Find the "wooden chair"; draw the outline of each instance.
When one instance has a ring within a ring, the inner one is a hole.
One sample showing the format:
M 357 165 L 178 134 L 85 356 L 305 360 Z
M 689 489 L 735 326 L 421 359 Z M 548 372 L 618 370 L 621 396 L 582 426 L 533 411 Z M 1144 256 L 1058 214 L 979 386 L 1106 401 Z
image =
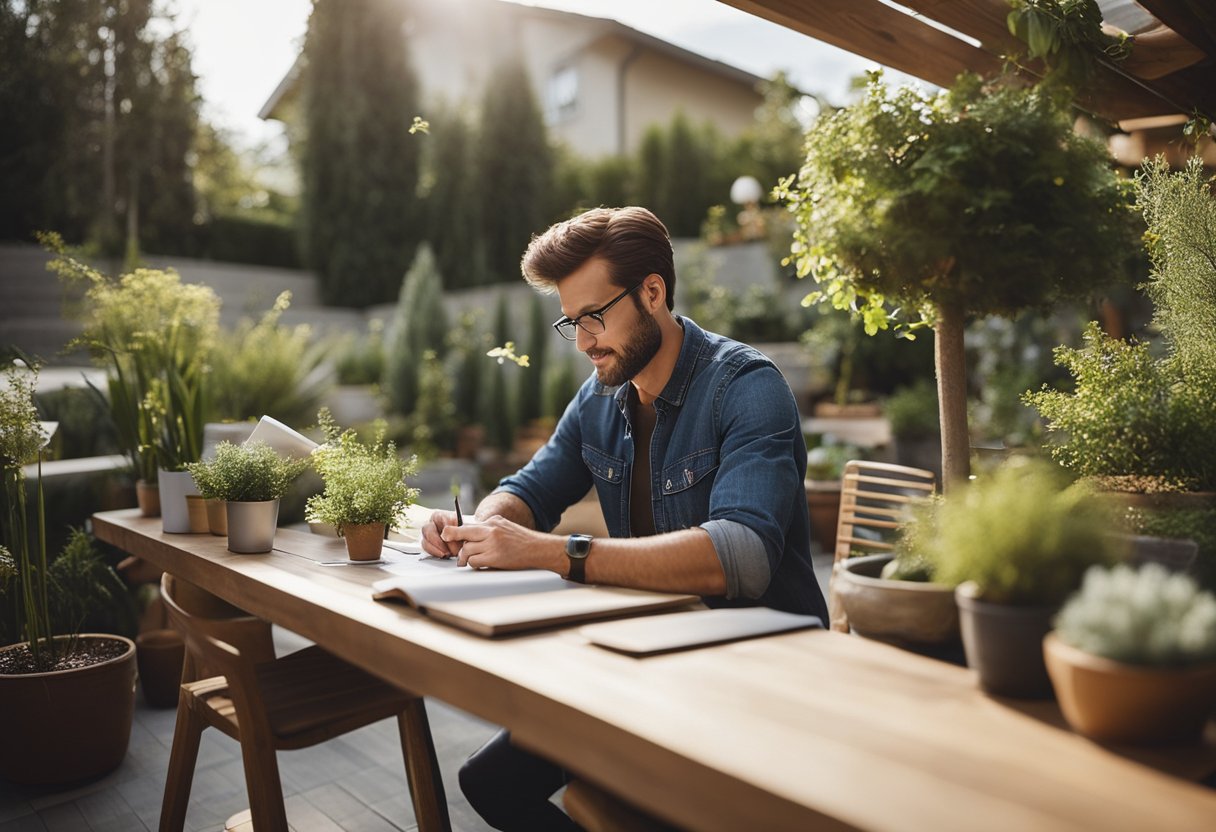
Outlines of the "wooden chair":
M 305 748 L 394 715 L 397 719 L 418 828 L 424 832 L 450 829 L 446 802 L 423 699 L 393 687 L 315 646 L 275 659 L 268 623 L 244 614 L 167 573 L 161 579 L 161 590 L 172 624 L 186 636 L 187 654 L 159 829 L 163 832 L 180 832 L 183 827 L 202 731 L 213 726 L 241 744 L 253 828 L 260 832 L 284 832 L 288 829 L 275 750 Z M 194 596 L 202 597 L 205 609 L 192 603 Z M 222 673 L 204 678 L 205 671 Z
M 845 611 L 834 590 L 837 573 L 841 563 L 859 549 L 874 553 L 893 551 L 893 533 L 907 518 L 910 505 L 931 495 L 935 490 L 935 474 L 931 471 L 889 463 L 852 460 L 846 463 L 842 477 L 841 505 L 838 519 L 833 569 L 829 594 L 829 612 L 831 629 L 848 633 L 849 627 Z

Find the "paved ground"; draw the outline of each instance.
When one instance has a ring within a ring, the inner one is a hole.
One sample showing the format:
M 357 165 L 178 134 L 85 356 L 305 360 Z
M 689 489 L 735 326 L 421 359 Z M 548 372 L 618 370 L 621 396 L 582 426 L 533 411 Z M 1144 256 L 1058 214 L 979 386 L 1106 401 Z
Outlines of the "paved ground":
M 394 720 L 386 720 L 316 747 L 278 754 L 289 824 L 298 832 L 386 832 L 416 829 Z M 0 780 L 0 832 L 139 832 L 157 829 L 175 718 L 175 710 L 150 708 L 139 695 L 128 755 L 119 769 L 94 782 L 66 790 L 19 787 Z M 204 733 L 194 778 L 185 829 L 218 832 L 227 818 L 248 807 L 239 745 L 212 729 Z M 454 831 L 475 832 L 489 829 L 464 801 L 456 774 L 463 760 L 495 732 L 494 725 L 430 699 L 427 706 L 438 753 Z M 308 644 L 296 635 L 276 628 L 275 641 L 281 655 Z M 814 558 L 821 585 L 825 585 L 830 562 L 825 555 Z

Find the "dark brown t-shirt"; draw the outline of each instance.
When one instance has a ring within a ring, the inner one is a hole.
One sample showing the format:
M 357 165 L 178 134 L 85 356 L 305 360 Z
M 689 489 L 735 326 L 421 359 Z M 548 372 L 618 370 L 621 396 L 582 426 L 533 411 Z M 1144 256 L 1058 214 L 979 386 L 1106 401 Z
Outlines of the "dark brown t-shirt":
M 641 404 L 635 389 L 630 391 L 631 417 L 635 452 L 630 487 L 630 512 L 631 534 L 635 537 L 655 535 L 656 531 L 652 507 L 650 450 L 652 437 L 656 421 L 656 412 L 653 404 Z

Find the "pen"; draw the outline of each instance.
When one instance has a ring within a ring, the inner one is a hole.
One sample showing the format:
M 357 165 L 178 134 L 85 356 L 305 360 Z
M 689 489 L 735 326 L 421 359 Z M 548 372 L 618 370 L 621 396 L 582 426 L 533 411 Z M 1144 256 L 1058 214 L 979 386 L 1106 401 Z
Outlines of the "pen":
M 463 526 L 463 519 L 459 501 L 458 495 L 454 495 L 455 509 L 456 514 L 457 518 L 457 526 Z

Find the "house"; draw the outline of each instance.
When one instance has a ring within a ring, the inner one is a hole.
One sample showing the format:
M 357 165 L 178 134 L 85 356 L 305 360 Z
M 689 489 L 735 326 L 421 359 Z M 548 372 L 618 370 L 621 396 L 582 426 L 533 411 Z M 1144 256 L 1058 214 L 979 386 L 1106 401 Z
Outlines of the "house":
M 638 31 L 612 20 L 494 0 L 448 0 L 413 4 L 406 32 L 424 106 L 452 103 L 477 104 L 486 80 L 505 59 L 515 53 L 523 58 L 552 136 L 588 158 L 635 151 L 649 125 L 667 122 L 678 109 L 695 122 L 710 121 L 723 135 L 736 136 L 751 124 L 762 98 L 757 85 L 764 79 Z M 260 118 L 290 121 L 299 95 L 300 64 L 298 60 L 260 111 Z

